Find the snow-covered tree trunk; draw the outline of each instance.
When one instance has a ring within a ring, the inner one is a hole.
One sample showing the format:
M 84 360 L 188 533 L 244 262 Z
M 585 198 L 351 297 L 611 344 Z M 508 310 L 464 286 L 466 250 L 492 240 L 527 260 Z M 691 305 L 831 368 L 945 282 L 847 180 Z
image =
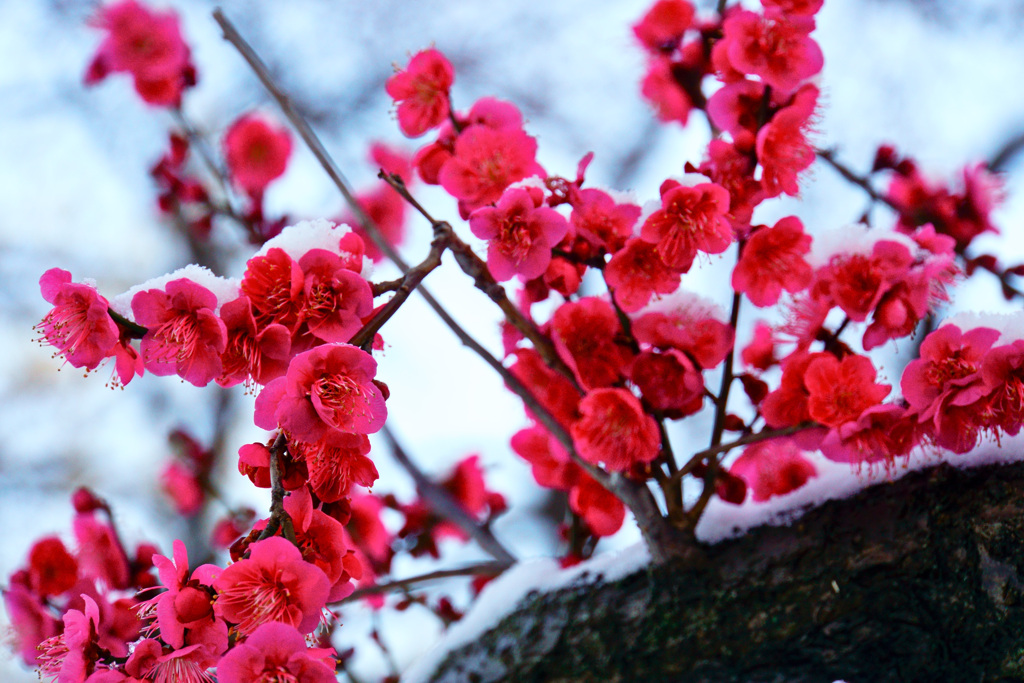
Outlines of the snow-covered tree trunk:
M 651 568 L 612 582 L 592 582 L 552 592 L 530 594 L 513 612 L 469 645 L 448 653 L 430 681 L 647 681 L 826 682 L 842 679 L 852 682 L 913 681 L 1007 681 L 1024 679 L 1024 608 L 1021 603 L 1024 554 L 1024 464 L 958 470 L 946 465 L 869 488 L 853 498 L 834 501 L 812 510 L 790 526 L 757 528 L 737 539 L 710 546 L 698 566 L 673 564 Z

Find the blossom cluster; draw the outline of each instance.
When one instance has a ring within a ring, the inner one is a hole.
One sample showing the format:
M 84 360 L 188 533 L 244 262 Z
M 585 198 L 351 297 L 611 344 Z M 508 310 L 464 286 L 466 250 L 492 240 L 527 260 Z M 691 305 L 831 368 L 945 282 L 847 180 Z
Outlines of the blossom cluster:
M 984 439 L 1018 434 L 1024 421 L 1024 326 L 1015 320 L 961 319 L 920 334 L 959 279 L 979 268 L 1001 273 L 995 257 L 972 255 L 975 237 L 995 230 L 990 214 L 1001 198 L 999 180 L 981 164 L 965 167 L 961 190 L 927 181 L 915 162 L 882 145 L 865 188 L 894 212 L 893 226 L 807 226 L 795 215 L 761 225 L 754 214 L 768 199 L 799 194 L 802 176 L 822 153 L 811 142 L 820 105 L 821 50 L 812 35 L 822 0 L 763 0 L 759 12 L 734 5 L 702 17 L 688 0 L 657 0 L 632 29 L 649 62 L 640 90 L 663 121 L 685 124 L 699 112 L 714 133 L 701 160 L 662 180 L 649 201 L 587 183 L 588 153 L 569 177 L 551 174 L 538 161 L 539 147 L 515 104 L 484 96 L 462 111 L 452 105 L 455 68 L 436 47 L 417 53 L 386 82 L 400 130 L 410 138 L 432 135 L 412 156 L 378 144 L 370 152 L 385 182 L 358 196 L 341 223 L 264 217 L 263 194 L 288 166 L 290 135 L 262 114 L 244 113 L 223 136 L 221 190 L 197 175 L 190 154 L 202 142 L 188 129 L 171 133 L 169 150 L 153 169 L 161 211 L 178 217 L 200 240 L 229 218 L 259 247 L 237 280 L 195 266 L 152 280 L 111 299 L 57 267 L 40 278 L 42 297 L 53 306 L 35 329 L 67 364 L 90 371 L 112 358 L 116 386 L 143 374 L 178 377 L 198 387 L 242 385 L 256 396 L 253 420 L 269 437 L 238 449 L 238 472 L 276 496 L 269 519 L 239 513 L 218 525 L 216 546 L 230 550 L 231 564 L 192 567 L 180 540 L 167 558 L 145 545 L 131 557 L 99 513 L 110 509 L 89 493 L 77 496 L 74 553 L 56 537 L 40 540 L 4 594 L 25 660 L 61 683 L 172 680 L 217 681 L 333 681 L 332 604 L 377 585 L 398 553 L 438 558 L 446 539 L 466 540 L 506 510 L 505 497 L 489 488 L 476 454 L 462 459 L 451 474 L 410 502 L 367 491 L 379 479 L 369 440 L 386 422 L 389 387 L 376 377 L 384 294 L 408 283 L 370 283 L 371 265 L 402 240 L 413 178 L 446 192 L 463 222 L 459 227 L 436 221 L 433 250 L 455 250 L 458 263 L 506 313 L 502 334 L 505 384 L 524 400 L 526 424 L 511 437 L 510 449 L 527 462 L 538 485 L 561 493 L 566 505 L 564 564 L 579 560 L 626 520 L 622 481 L 647 494 L 656 484 L 670 524 L 691 534 L 711 495 L 736 504 L 791 493 L 818 475 L 815 459 L 886 466 L 921 446 L 965 453 Z M 195 75 L 175 17 L 125 0 L 100 10 L 95 23 L 106 32 L 86 82 L 127 71 L 145 102 L 177 108 Z M 182 455 L 163 472 L 163 483 L 180 513 L 191 516 L 203 508 L 213 454 L 183 432 L 174 436 Z M 687 273 L 713 261 L 729 263 L 729 310 L 682 287 Z M 893 392 L 871 351 L 917 334 L 924 338 Z M 679 424 L 699 425 L 698 413 L 711 422 L 710 444 L 681 458 L 670 440 Z M 459 507 L 472 526 L 458 525 L 433 504 L 430 491 Z M 450 601 L 431 608 L 447 623 L 459 616 Z M 684 482 L 704 486 L 698 502 L 683 501 Z M 754 311 L 763 318 L 741 326 L 741 311 Z M 884 192 L 871 189 L 875 177 L 888 179 Z M 401 528 L 388 529 L 386 516 L 401 517 Z M 230 188 L 246 203 L 236 210 Z

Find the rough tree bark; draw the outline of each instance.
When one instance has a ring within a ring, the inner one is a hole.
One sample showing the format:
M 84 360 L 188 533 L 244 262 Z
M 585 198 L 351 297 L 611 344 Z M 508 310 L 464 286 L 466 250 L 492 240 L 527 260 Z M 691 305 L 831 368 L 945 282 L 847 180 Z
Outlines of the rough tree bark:
M 738 682 L 879 683 L 885 681 L 1024 681 L 1024 583 L 1024 464 L 961 470 L 946 466 L 915 473 L 895 482 L 874 486 L 847 500 L 833 501 L 810 511 L 790 527 L 760 527 L 739 538 L 706 548 L 706 561 L 697 566 L 670 565 L 641 572 L 611 583 L 599 582 L 529 597 L 485 636 L 446 657 L 431 680 L 451 682 L 520 681 L 731 681 Z

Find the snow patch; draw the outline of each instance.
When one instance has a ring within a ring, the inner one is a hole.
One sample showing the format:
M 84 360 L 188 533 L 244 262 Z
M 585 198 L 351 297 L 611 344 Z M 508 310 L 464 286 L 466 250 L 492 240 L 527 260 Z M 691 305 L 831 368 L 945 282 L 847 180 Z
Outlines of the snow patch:
M 711 299 L 691 291 L 680 288 L 667 295 L 657 295 L 644 307 L 629 316 L 634 319 L 648 313 L 660 313 L 668 315 L 678 315 L 691 320 L 703 320 L 711 318 L 724 323 L 728 321 L 728 317 L 722 307 Z
M 900 233 L 870 228 L 863 224 L 854 224 L 814 234 L 811 251 L 805 259 L 812 268 L 817 269 L 826 266 L 833 256 L 840 254 L 853 254 L 870 255 L 876 243 L 883 241 L 892 241 L 906 246 L 913 255 L 921 251 L 920 246 L 909 237 Z
M 955 325 L 963 332 L 980 327 L 986 327 L 994 329 L 1002 333 L 996 345 L 1008 344 L 1016 340 L 1024 339 L 1024 311 L 1019 312 L 1003 313 L 962 312 L 945 319 L 940 326 Z
M 134 321 L 134 315 L 131 308 L 131 302 L 136 293 L 153 289 L 163 290 L 169 282 L 180 279 L 187 279 L 211 291 L 217 298 L 217 314 L 222 305 L 237 298 L 240 294 L 240 280 L 235 278 L 224 278 L 216 275 L 206 267 L 190 264 L 168 274 L 153 278 L 131 288 L 125 292 L 109 300 L 110 306 L 115 312 L 129 320 Z
M 336 224 L 328 219 L 321 219 L 308 220 L 286 227 L 276 236 L 264 244 L 254 257 L 264 256 L 273 248 L 280 248 L 296 262 L 311 249 L 324 249 L 340 256 L 352 255 L 340 249 L 340 239 L 353 229 L 347 224 Z M 372 261 L 364 257 L 362 270 L 359 274 L 365 279 L 369 279 L 372 273 Z

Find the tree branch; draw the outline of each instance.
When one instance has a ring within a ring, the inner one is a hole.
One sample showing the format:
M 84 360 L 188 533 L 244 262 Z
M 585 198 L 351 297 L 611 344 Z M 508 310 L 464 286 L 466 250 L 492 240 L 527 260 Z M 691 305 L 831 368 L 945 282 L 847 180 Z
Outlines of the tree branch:
M 507 568 L 516 562 L 516 558 L 497 540 L 488 528 L 482 525 L 473 517 L 443 488 L 427 477 L 411 459 L 398 442 L 392 430 L 386 424 L 381 431 L 395 458 L 412 477 L 420 494 L 435 512 L 457 525 L 471 537 L 500 564 Z
M 391 581 L 355 590 L 352 594 L 329 605 L 334 606 L 346 604 L 369 596 L 384 594 L 394 591 L 406 589 L 421 584 L 447 578 L 478 576 L 497 576 L 506 570 L 509 566 L 501 562 L 496 561 L 469 565 L 464 567 L 435 571 L 403 579 Z

